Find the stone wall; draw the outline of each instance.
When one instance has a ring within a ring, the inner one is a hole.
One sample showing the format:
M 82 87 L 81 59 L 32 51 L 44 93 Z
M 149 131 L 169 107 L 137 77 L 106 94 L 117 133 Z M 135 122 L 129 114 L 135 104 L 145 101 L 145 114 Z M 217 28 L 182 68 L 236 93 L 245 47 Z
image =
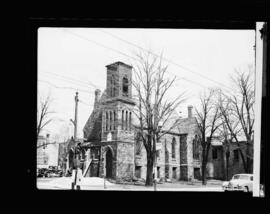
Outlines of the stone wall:
M 117 169 L 116 178 L 119 179 L 124 178 L 130 180 L 133 178 L 135 169 L 134 162 L 134 143 L 118 142 L 117 145 Z
M 117 164 L 117 143 L 115 142 L 112 142 L 108 143 L 103 143 L 103 145 L 101 147 L 101 155 L 99 169 L 99 175 L 100 177 L 104 177 L 105 173 L 104 172 L 106 165 L 106 153 L 109 149 L 112 153 L 112 178 L 116 178 Z
M 218 154 L 217 159 L 213 159 L 212 154 L 213 145 L 210 148 L 207 167 L 207 177 L 216 179 L 220 179 L 224 180 L 226 177 L 226 165 L 225 148 L 222 146 L 216 146 L 214 147 L 218 149 Z M 239 150 L 238 153 L 238 159 L 235 158 L 234 151 L 238 149 L 238 147 L 236 143 L 231 143 L 229 148 L 230 152 L 229 159 L 228 176 L 230 180 L 234 174 L 243 173 L 245 173 L 241 156 Z M 246 147 L 246 143 L 241 143 L 241 147 L 244 155 L 246 157 L 245 151 Z
M 182 160 L 186 163 L 182 163 L 184 167 L 181 168 L 185 170 L 182 172 L 186 174 L 183 176 L 187 181 L 187 178 L 191 175 L 193 179 L 193 162 L 189 163 L 190 159 L 186 156 L 191 155 L 191 161 L 192 159 L 192 144 L 193 136 L 188 136 L 187 134 L 187 143 L 185 149 L 181 156 L 180 149 L 180 139 L 181 137 L 176 135 L 170 134 L 165 134 L 160 141 L 162 144 L 162 148 L 159 153 L 159 158 L 157 158 L 157 167 L 160 167 L 160 178 L 166 179 L 164 178 L 174 179 L 173 176 L 173 168 L 176 168 L 176 180 L 179 180 L 181 178 L 180 167 L 180 161 L 183 156 L 184 158 Z M 135 155 L 135 165 L 137 166 L 141 166 L 141 177 L 145 179 L 146 178 L 147 164 L 147 157 L 145 149 L 143 145 L 142 150 L 140 155 Z M 176 140 L 175 149 L 175 158 L 172 157 L 172 142 L 174 136 Z M 167 158 L 166 155 L 166 149 L 167 151 Z

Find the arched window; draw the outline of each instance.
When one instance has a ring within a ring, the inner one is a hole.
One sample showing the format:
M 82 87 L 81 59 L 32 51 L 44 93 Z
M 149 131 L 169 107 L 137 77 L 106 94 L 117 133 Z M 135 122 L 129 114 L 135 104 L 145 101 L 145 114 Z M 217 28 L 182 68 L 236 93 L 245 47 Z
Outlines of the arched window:
M 125 129 L 128 130 L 128 111 L 126 111 L 125 125 Z
M 114 122 L 113 129 L 116 130 L 116 111 L 114 111 Z
M 112 130 L 112 112 L 110 110 L 110 119 L 109 130 Z
M 106 112 L 105 125 L 105 129 L 107 132 L 108 128 L 108 112 Z
M 175 158 L 175 146 L 176 142 L 175 137 L 173 137 L 172 144 L 172 158 Z
M 122 120 L 121 125 L 123 131 L 124 128 L 124 110 L 122 110 Z
M 129 116 L 129 130 L 131 130 L 132 126 L 132 113 L 130 111 Z
M 136 155 L 140 155 L 141 154 L 142 144 L 142 139 L 141 134 L 139 131 L 136 135 L 136 140 L 135 138 L 136 143 L 135 148 L 135 153 Z
M 113 93 L 115 97 L 116 95 L 116 90 L 117 86 L 116 85 L 116 81 L 114 77 L 113 82 Z
M 198 160 L 199 158 L 199 142 L 198 137 L 196 134 L 193 140 L 193 159 Z
M 165 162 L 168 163 L 169 161 L 169 152 L 167 147 L 167 143 L 166 138 L 164 142 L 165 146 Z
M 123 84 L 122 82 L 123 86 L 122 87 L 123 95 L 126 96 L 128 95 L 128 85 L 129 85 L 127 77 L 124 77 L 123 80 Z
M 114 88 L 113 83 L 114 76 L 112 74 L 111 79 L 110 83 L 111 82 L 110 84 L 111 88 L 110 86 L 111 90 L 110 91 L 111 93 L 111 97 L 115 96 L 113 94 L 114 90 L 112 89 Z

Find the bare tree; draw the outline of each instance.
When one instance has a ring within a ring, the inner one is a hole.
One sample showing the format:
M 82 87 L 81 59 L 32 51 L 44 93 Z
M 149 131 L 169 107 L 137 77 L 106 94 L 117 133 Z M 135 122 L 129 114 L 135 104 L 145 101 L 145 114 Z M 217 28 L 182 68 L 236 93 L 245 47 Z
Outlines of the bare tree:
M 40 96 L 39 104 L 37 110 L 37 137 L 38 137 L 42 130 L 53 120 L 52 117 L 50 117 L 54 112 L 49 110 L 52 100 L 50 96 L 48 94 L 46 98 L 41 98 Z
M 228 102 L 228 98 L 223 95 L 221 90 L 220 92 L 219 90 L 219 95 L 218 102 L 217 104 L 220 111 L 222 123 L 222 126 L 218 129 L 219 131 L 219 135 L 223 143 L 223 147 L 225 150 L 225 154 L 226 162 L 225 166 L 226 176 L 226 180 L 229 180 L 229 161 L 231 143 L 235 137 L 237 139 L 236 141 L 238 145 L 239 149 L 241 149 L 238 141 L 238 136 L 241 131 L 240 127 L 239 126 L 239 122 L 232 113 L 232 109 L 230 105 L 232 103 Z M 243 157 L 244 157 L 242 151 L 238 150 L 240 151 L 240 155 L 243 160 Z M 243 162 L 244 163 L 245 159 Z
M 174 118 L 174 114 L 179 106 L 184 101 L 183 97 L 184 93 L 180 93 L 177 97 L 171 100 L 167 97 L 168 91 L 172 87 L 176 80 L 176 77 L 172 78 L 166 77 L 168 67 L 162 65 L 162 54 L 159 58 L 148 53 L 144 54 L 136 54 L 137 59 L 134 69 L 134 76 L 132 84 L 136 91 L 137 105 L 131 110 L 137 118 L 139 122 L 137 129 L 147 153 L 147 168 L 146 181 L 145 185 L 149 186 L 153 185 L 153 167 L 155 166 L 156 156 L 156 144 L 160 139 L 160 138 L 173 129 L 179 124 L 180 118 L 178 117 Z
M 246 173 L 251 173 L 252 169 L 253 153 L 252 155 L 253 139 L 254 111 L 255 96 L 254 91 L 254 83 L 252 79 L 252 69 L 253 68 L 249 67 L 249 73 L 236 71 L 236 75 L 233 79 L 237 89 L 236 93 L 228 95 L 222 92 L 219 99 L 219 106 L 223 119 L 226 124 L 226 126 L 229 131 L 231 136 L 235 141 L 237 143 L 243 164 L 243 167 Z M 245 151 L 242 151 L 239 138 L 239 137 L 244 136 L 246 141 L 246 146 Z
M 224 179 L 228 181 L 229 179 L 229 166 L 230 148 L 232 140 L 232 138 L 224 120 L 222 120 L 222 124 L 219 135 L 221 139 L 222 144 L 225 151 L 225 165 L 224 169 L 225 173 Z
M 209 89 L 209 91 L 200 96 L 200 109 L 195 108 L 196 113 L 197 117 L 197 121 L 200 133 L 199 138 L 202 148 L 202 184 L 206 186 L 206 168 L 208 161 L 208 157 L 209 151 L 211 144 L 211 142 L 217 129 L 222 125 L 222 122 L 219 120 L 220 116 L 219 109 L 216 104 L 215 101 L 215 97 L 216 91 L 213 89 Z

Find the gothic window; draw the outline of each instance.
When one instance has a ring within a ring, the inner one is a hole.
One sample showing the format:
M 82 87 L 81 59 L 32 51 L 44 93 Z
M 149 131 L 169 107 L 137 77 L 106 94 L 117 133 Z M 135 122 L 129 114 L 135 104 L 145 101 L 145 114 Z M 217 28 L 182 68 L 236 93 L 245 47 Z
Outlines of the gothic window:
M 198 137 L 196 134 L 195 137 L 193 140 L 193 159 L 198 160 L 199 160 L 199 142 Z
M 180 164 L 187 164 L 187 134 L 184 134 L 180 136 Z
M 175 146 L 176 142 L 175 137 L 173 137 L 172 144 L 172 158 L 175 158 Z
M 108 128 L 108 112 L 106 112 L 105 125 L 105 129 L 107 132 Z
M 136 134 L 136 138 L 135 141 L 136 139 L 135 149 L 135 153 L 136 155 L 140 155 L 141 154 L 142 144 L 142 138 L 140 133 L 139 132 Z
M 129 85 L 127 77 L 124 77 L 123 80 L 123 84 L 122 82 L 123 86 L 122 87 L 123 95 L 126 96 L 128 95 L 128 83 Z
M 124 128 L 124 110 L 122 110 L 122 121 L 121 125 L 122 127 L 122 131 Z
M 128 127 L 128 111 L 126 111 L 125 125 L 125 128 L 127 131 Z
M 131 131 L 131 126 L 132 120 L 131 122 L 132 118 L 131 120 L 132 116 L 132 113 L 130 111 L 129 116 L 129 128 Z
M 110 110 L 110 119 L 109 130 L 112 130 L 112 112 Z
M 168 163 L 169 161 L 169 152 L 167 148 L 166 138 L 165 140 L 165 162 Z
M 112 89 L 114 88 L 113 81 L 114 76 L 112 74 L 111 78 L 111 82 L 110 80 L 111 84 L 110 82 L 111 90 L 110 89 L 111 93 L 111 97 L 115 96 L 113 94 L 114 90 Z
M 114 110 L 114 121 L 113 125 L 114 123 L 113 128 L 115 131 L 116 127 L 116 112 Z
M 117 85 L 116 87 L 116 81 L 114 77 L 113 84 L 113 89 L 114 93 L 113 91 L 114 95 L 115 97 L 116 95 L 116 89 Z

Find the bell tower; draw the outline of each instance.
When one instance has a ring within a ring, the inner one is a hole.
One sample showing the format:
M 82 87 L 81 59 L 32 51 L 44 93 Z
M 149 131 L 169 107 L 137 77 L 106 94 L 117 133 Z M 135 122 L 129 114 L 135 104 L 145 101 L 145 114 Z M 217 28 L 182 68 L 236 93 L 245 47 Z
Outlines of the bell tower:
M 112 154 L 112 165 L 107 161 L 103 161 L 103 165 L 107 165 L 112 167 L 111 177 L 118 179 L 127 178 L 132 178 L 134 171 L 134 143 L 133 110 L 135 103 L 132 97 L 132 66 L 126 64 L 122 62 L 116 62 L 106 66 L 107 70 L 106 97 L 103 102 L 102 123 L 102 147 L 104 155 L 104 160 L 106 159 L 106 154 L 109 147 Z
M 125 64 L 121 62 L 117 62 L 106 66 L 107 68 L 107 83 L 106 87 L 107 91 L 107 98 L 109 99 L 113 99 L 117 98 L 119 99 L 128 100 L 132 99 L 132 66 Z

